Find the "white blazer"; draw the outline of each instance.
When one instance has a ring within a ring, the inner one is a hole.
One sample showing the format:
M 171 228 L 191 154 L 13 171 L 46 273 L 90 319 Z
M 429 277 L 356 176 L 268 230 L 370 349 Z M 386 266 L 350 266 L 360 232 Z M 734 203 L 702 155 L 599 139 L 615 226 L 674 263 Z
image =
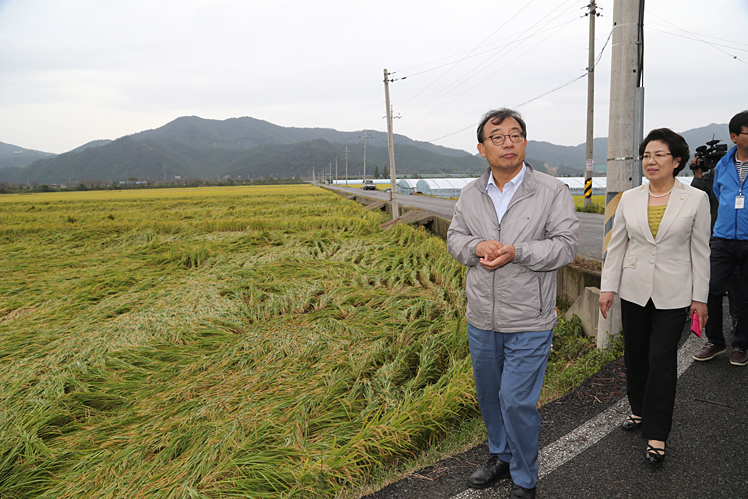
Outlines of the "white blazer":
M 623 193 L 616 212 L 601 279 L 601 291 L 617 292 L 620 298 L 644 307 L 651 297 L 656 309 L 673 309 L 690 306 L 692 301 L 707 303 L 710 274 L 710 207 L 708 197 L 705 192 L 684 184 L 676 178 L 667 206 L 660 224 L 656 238 L 652 236 L 648 220 L 649 184 L 631 189 Z

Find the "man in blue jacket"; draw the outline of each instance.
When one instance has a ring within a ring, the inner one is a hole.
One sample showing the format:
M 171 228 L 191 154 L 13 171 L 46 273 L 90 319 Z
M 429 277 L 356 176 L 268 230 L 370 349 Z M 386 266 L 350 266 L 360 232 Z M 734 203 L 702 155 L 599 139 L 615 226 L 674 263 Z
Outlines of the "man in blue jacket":
M 710 260 L 711 275 L 708 302 L 708 313 L 710 318 L 706 326 L 707 343 L 692 356 L 696 361 L 707 361 L 727 351 L 723 330 L 722 311 L 723 297 L 728 287 L 728 282 L 733 269 L 738 266 L 740 274 L 741 301 L 739 308 L 730 361 L 731 365 L 744 366 L 748 363 L 746 351 L 748 347 L 748 208 L 745 201 L 748 188 L 748 110 L 737 114 L 729 122 L 730 139 L 736 144 L 720 161 L 715 168 L 713 190 L 719 202 L 718 216 L 714 226 Z

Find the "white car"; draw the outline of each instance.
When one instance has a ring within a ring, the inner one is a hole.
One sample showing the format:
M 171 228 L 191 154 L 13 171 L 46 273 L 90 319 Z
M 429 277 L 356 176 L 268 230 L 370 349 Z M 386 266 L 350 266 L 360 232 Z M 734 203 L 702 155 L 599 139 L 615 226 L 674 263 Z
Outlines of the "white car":
M 376 187 L 373 181 L 371 180 L 364 180 L 362 188 L 364 190 L 376 190 Z

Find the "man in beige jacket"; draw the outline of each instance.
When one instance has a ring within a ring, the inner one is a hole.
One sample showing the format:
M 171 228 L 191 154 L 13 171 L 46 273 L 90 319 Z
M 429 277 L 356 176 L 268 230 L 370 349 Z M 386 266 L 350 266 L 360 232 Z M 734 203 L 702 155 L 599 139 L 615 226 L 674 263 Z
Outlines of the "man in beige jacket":
M 566 185 L 551 176 L 534 171 L 524 160 L 527 143 L 525 122 L 517 112 L 505 108 L 486 113 L 477 130 L 478 150 L 490 167 L 481 177 L 464 188 L 455 208 L 447 239 L 448 250 L 457 261 L 466 266 L 467 326 L 476 387 L 481 412 L 487 429 L 490 459 L 467 479 L 471 488 L 485 488 L 510 475 L 513 482 L 510 499 L 534 499 L 538 472 L 538 453 L 540 418 L 536 407 L 541 389 L 556 319 L 556 269 L 571 263 L 577 251 L 579 223 L 574 212 L 574 202 Z

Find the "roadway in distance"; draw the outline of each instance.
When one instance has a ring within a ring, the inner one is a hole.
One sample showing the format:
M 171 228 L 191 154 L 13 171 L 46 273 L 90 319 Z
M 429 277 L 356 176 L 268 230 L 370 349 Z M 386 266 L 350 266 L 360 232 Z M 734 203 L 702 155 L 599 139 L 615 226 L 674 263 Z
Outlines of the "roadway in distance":
M 601 261 L 602 257 L 604 215 L 591 213 L 577 212 L 576 214 L 580 222 L 580 245 L 577 255 L 583 258 Z M 431 197 L 427 196 L 398 194 L 398 203 L 404 206 L 414 207 L 429 211 L 445 218 L 451 220 L 456 200 Z M 385 201 L 389 201 L 389 193 L 382 191 L 364 191 L 360 188 L 340 186 L 334 186 L 335 189 L 352 194 L 361 195 Z

